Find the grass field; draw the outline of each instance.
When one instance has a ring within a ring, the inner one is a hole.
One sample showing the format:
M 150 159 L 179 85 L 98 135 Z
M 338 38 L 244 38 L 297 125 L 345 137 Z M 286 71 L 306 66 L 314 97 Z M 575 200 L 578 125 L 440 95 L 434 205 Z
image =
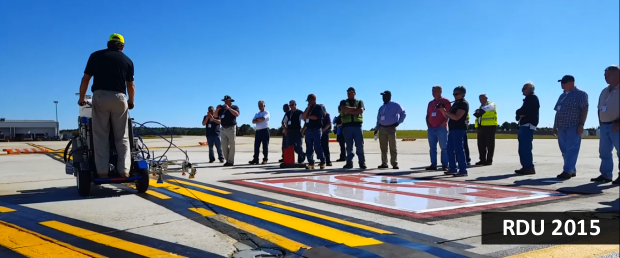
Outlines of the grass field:
M 400 130 L 396 132 L 399 139 L 409 138 L 416 139 L 427 139 L 427 131 L 423 130 Z M 496 135 L 496 139 L 517 139 L 517 134 L 504 134 L 498 133 Z M 556 137 L 552 135 L 534 135 L 534 139 L 556 139 Z M 371 131 L 364 131 L 364 138 L 374 138 L 374 133 Z M 468 133 L 468 139 L 477 139 L 477 133 Z M 158 136 L 154 136 L 146 135 L 141 137 L 144 139 L 155 139 L 160 137 Z M 600 137 L 594 136 L 588 136 L 583 139 L 597 139 Z M 336 138 L 335 134 L 331 133 L 329 138 Z M 182 135 L 175 135 L 174 138 L 182 138 Z M 255 137 L 252 135 L 246 135 L 243 137 Z M 271 136 L 274 138 L 278 138 L 278 136 Z M 166 134 L 164 137 L 169 138 Z
M 422 139 L 427 139 L 427 131 L 423 130 L 397 130 L 397 138 L 401 139 L 405 138 Z M 501 134 L 496 134 L 496 139 L 517 139 L 517 134 Z M 552 135 L 534 135 L 534 139 L 556 139 L 556 137 Z M 374 138 L 374 133 L 371 131 L 364 131 L 364 138 Z M 477 133 L 468 133 L 468 139 L 477 139 Z M 600 137 L 592 136 L 588 136 L 583 139 L 597 139 Z M 330 138 L 336 138 L 336 134 L 330 134 Z

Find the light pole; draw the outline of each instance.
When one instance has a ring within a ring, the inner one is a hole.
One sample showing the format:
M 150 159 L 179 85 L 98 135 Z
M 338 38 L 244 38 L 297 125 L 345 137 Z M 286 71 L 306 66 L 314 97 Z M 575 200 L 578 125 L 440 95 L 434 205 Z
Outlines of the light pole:
M 58 111 L 57 107 L 58 105 L 58 101 L 54 101 L 55 106 L 56 110 L 56 136 L 59 136 L 59 130 L 58 115 Z

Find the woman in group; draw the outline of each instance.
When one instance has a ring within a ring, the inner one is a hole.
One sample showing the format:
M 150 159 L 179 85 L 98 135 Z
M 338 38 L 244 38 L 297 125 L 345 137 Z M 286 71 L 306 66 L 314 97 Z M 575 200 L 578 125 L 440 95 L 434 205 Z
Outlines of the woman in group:
M 468 175 L 466 157 L 464 150 L 463 141 L 464 137 L 467 132 L 467 115 L 469 112 L 469 103 L 465 100 L 466 90 L 464 86 L 459 86 L 454 89 L 453 93 L 455 101 L 449 111 L 445 110 L 445 108 L 441 108 L 440 111 L 446 118 L 449 118 L 448 126 L 449 130 L 448 137 L 448 149 L 449 169 L 444 173 L 447 175 L 452 175 L 456 177 L 463 177 Z M 457 168 L 457 161 L 458 163 L 458 171 Z

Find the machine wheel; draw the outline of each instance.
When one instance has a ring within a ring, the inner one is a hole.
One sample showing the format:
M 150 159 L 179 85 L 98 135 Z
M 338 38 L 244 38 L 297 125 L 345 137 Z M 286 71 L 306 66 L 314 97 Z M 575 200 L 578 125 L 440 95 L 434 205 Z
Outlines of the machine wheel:
M 139 193 L 144 193 L 148 190 L 149 186 L 150 179 L 149 176 L 149 170 L 147 169 L 139 169 L 138 171 L 138 175 L 142 177 L 135 182 L 136 189 L 138 192 Z
M 89 196 L 92 182 L 92 176 L 90 172 L 91 171 L 84 171 L 80 169 L 79 168 L 76 174 L 77 187 L 78 193 L 82 196 Z

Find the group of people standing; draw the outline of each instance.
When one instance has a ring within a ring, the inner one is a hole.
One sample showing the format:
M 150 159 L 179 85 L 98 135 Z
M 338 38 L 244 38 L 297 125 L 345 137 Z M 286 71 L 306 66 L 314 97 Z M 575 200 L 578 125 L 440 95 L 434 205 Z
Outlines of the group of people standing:
M 316 95 L 312 94 L 307 96 L 308 105 L 303 111 L 298 109 L 296 101 L 292 100 L 283 106 L 284 116 L 281 123 L 283 129 L 282 146 L 282 152 L 291 145 L 297 155 L 297 162 L 302 164 L 307 160 L 307 169 L 315 169 L 314 153 L 321 169 L 332 165 L 329 144 L 330 133 L 336 134 L 340 149 L 340 156 L 337 162 L 345 162 L 344 169 L 353 169 L 353 158 L 357 155 L 359 167 L 363 170 L 367 168 L 364 155 L 363 116 L 365 110 L 364 101 L 355 98 L 356 92 L 354 88 L 350 86 L 347 90 L 347 98 L 340 102 L 338 108 L 339 114 L 332 120 L 324 104 L 318 104 Z M 219 160 L 225 167 L 234 165 L 237 119 L 240 113 L 239 108 L 231 103 L 235 101 L 228 95 L 223 98 L 224 105 L 219 105 L 214 109 L 211 105 L 208 109 L 208 114 L 203 117 L 202 125 L 206 127 L 206 133 L 209 149 L 209 163 L 216 161 L 214 146 Z M 401 105 L 391 100 L 391 92 L 387 91 L 381 93 L 384 103 L 378 111 L 375 135 L 379 133 L 379 140 L 382 152 L 382 163 L 378 168 L 387 168 L 387 153 L 388 147 L 391 155 L 390 162 L 394 169 L 398 169 L 396 141 L 396 127 L 403 123 L 406 116 L 405 112 Z M 252 121 L 255 126 L 254 156 L 249 164 L 267 164 L 269 154 L 268 148 L 270 136 L 269 129 L 270 112 L 265 109 L 265 102 L 261 100 L 258 104 L 259 111 L 255 115 Z M 263 159 L 259 162 L 260 148 L 262 144 Z M 305 152 L 301 142 L 305 138 Z M 355 145 L 355 153 L 352 151 Z
M 428 103 L 426 120 L 428 128 L 431 164 L 425 170 L 444 170 L 446 175 L 467 176 L 467 168 L 471 166 L 467 141 L 467 131 L 469 124 L 469 103 L 465 100 L 466 90 L 462 85 L 453 90 L 454 103 L 442 96 L 442 88 L 434 85 L 432 92 L 434 99 Z M 554 107 L 556 114 L 554 120 L 553 130 L 558 139 L 559 148 L 564 161 L 563 171 L 556 178 L 567 180 L 576 176 L 576 166 L 588 111 L 588 94 L 575 86 L 575 76 L 565 75 L 559 82 L 563 91 Z M 620 169 L 620 103 L 619 98 L 620 70 L 619 66 L 610 66 L 605 69 L 604 76 L 608 86 L 603 89 L 599 97 L 597 108 L 600 127 L 599 154 L 601 159 L 600 176 L 591 179 L 592 182 L 608 183 L 613 181 L 613 151 L 615 147 Z M 522 175 L 536 174 L 532 153 L 534 133 L 539 123 L 540 104 L 533 83 L 529 82 L 522 87 L 522 92 L 525 97 L 522 106 L 516 112 L 515 120 L 519 122 L 518 139 L 519 145 L 518 150 L 521 166 L 515 173 Z M 496 104 L 488 100 L 486 94 L 481 94 L 479 98 L 481 106 L 474 111 L 480 161 L 475 165 L 486 166 L 492 165 L 495 146 L 495 136 L 498 124 Z M 438 143 L 441 149 L 441 168 L 438 167 L 437 148 Z M 612 182 L 618 184 L 619 178 Z
M 363 116 L 365 109 L 363 101 L 355 98 L 355 88 L 347 89 L 347 99 L 342 100 L 338 107 L 338 115 L 332 120 L 324 104 L 317 104 L 316 94 L 309 94 L 306 100 L 308 104 L 304 111 L 297 109 L 297 103 L 293 100 L 283 106 L 284 116 L 282 120 L 283 135 L 282 151 L 291 145 L 297 154 L 297 163 L 303 163 L 307 157 L 309 169 L 315 168 L 314 153 L 321 169 L 332 165 L 329 147 L 329 133 L 335 133 L 340 147 L 340 157 L 337 161 L 345 161 L 344 169 L 353 168 L 353 158 L 357 155 L 360 169 L 367 168 L 364 155 Z M 471 162 L 467 134 L 470 121 L 470 106 L 466 98 L 466 88 L 460 85 L 453 90 L 454 102 L 442 96 L 442 86 L 433 86 L 432 91 L 433 99 L 428 103 L 426 119 L 431 163 L 425 170 L 442 170 L 447 175 L 458 177 L 467 176 Z M 569 74 L 559 80 L 563 92 L 555 106 L 554 130 L 564 161 L 563 171 L 556 178 L 569 179 L 576 176 L 576 165 L 588 110 L 588 94 L 575 86 L 575 78 Z M 605 69 L 605 79 L 609 86 L 604 89 L 599 97 L 598 110 L 600 126 L 600 140 L 601 176 L 592 179 L 593 182 L 612 182 L 613 173 L 613 149 L 620 150 L 619 141 L 620 103 L 618 99 L 619 66 L 610 66 Z M 519 125 L 518 133 L 520 168 L 514 172 L 523 175 L 535 174 L 533 155 L 533 137 L 539 123 L 540 104 L 533 83 L 527 82 L 521 89 L 524 96 L 523 105 L 516 111 L 515 118 Z M 231 96 L 225 96 L 223 105 L 214 110 L 209 106 L 209 113 L 202 122 L 207 128 L 210 162 L 214 162 L 213 145 L 219 146 L 219 125 L 222 126 L 222 149 L 218 148 L 219 161 L 226 160 L 226 166 L 234 165 L 234 149 L 236 118 L 239 114 L 239 108 L 233 105 Z M 391 91 L 381 92 L 384 104 L 378 109 L 375 133 L 379 140 L 381 152 L 381 164 L 377 168 L 398 168 L 396 138 L 396 129 L 406 118 L 405 110 L 399 103 L 392 101 Z M 498 127 L 497 105 L 488 99 L 487 94 L 479 94 L 480 106 L 473 111 L 478 144 L 479 160 L 475 166 L 492 166 L 495 149 L 495 138 Z M 269 114 L 263 101 L 259 101 L 259 109 L 252 121 L 256 126 L 254 157 L 250 164 L 259 164 L 260 145 L 263 145 L 263 164 L 268 162 L 269 126 Z M 441 150 L 441 160 L 437 161 L 437 144 Z M 306 147 L 304 152 L 301 140 L 305 137 Z M 391 156 L 388 164 L 388 148 Z

